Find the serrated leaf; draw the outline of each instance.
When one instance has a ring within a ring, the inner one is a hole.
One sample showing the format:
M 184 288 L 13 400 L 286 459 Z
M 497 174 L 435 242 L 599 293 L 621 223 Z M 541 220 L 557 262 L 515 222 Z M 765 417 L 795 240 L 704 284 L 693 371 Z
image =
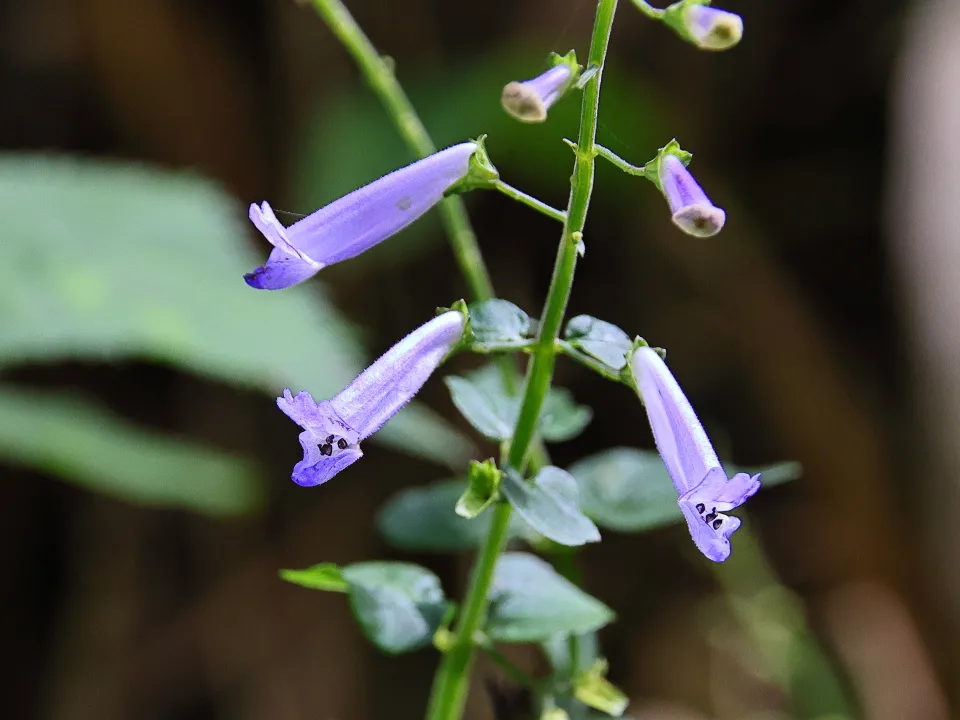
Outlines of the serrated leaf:
M 579 485 L 582 511 L 603 527 L 623 532 L 639 532 L 679 522 L 684 518 L 677 504 L 677 492 L 658 453 L 634 448 L 611 448 L 576 463 L 568 469 Z M 774 464 L 763 469 L 754 468 L 748 469 L 725 463 L 724 468 L 729 477 L 738 472 L 761 473 L 762 487 L 769 487 L 799 476 L 801 469 L 798 463 L 786 462 Z
M 281 569 L 278 573 L 282 580 L 307 588 L 331 592 L 346 592 L 348 588 L 348 583 L 343 577 L 341 568 L 334 563 L 322 563 L 303 569 Z
M 0 456 L 15 463 L 39 469 L 85 488 L 130 502 L 147 506 L 184 508 L 210 515 L 236 515 L 254 510 L 262 501 L 262 488 L 250 463 L 227 453 L 134 427 L 95 404 L 67 393 L 36 392 L 0 387 Z
M 576 546 L 600 540 L 599 530 L 591 520 L 581 512 L 577 481 L 569 473 L 550 465 L 540 470 L 532 481 L 526 481 L 512 469 L 506 472 L 501 481 L 501 491 L 516 511 L 533 529 L 557 543 L 568 546 Z
M 626 355 L 631 349 L 633 345 L 632 339 L 621 329 L 615 325 L 588 315 L 581 315 L 571 319 L 566 326 L 564 338 L 577 348 L 615 370 L 619 371 L 626 363 Z
M 88 359 L 149 358 L 226 382 L 258 388 L 274 395 L 285 387 L 310 390 L 318 399 L 338 392 L 363 369 L 364 358 L 355 332 L 325 296 L 320 283 L 276 293 L 252 290 L 241 277 L 262 262 L 270 247 L 260 238 L 256 254 L 247 239 L 255 234 L 237 203 L 214 184 L 193 175 L 116 162 L 97 162 L 54 156 L 0 155 L 0 235 L 3 239 L 4 262 L 0 264 L 0 364 L 79 358 Z M 375 440 L 457 467 L 471 454 L 471 443 L 433 413 L 415 407 L 399 414 L 374 436 Z
M 407 488 L 393 495 L 381 508 L 377 514 L 376 523 L 380 533 L 392 547 L 413 552 L 427 551 L 454 552 L 474 549 L 481 543 L 489 528 L 490 518 L 487 513 L 469 520 L 456 514 L 455 507 L 465 485 L 464 479 L 455 479 L 418 487 Z M 524 534 L 524 523 L 515 516 L 511 520 L 509 538 L 518 537 Z
M 474 428 L 487 438 L 501 442 L 509 439 L 513 433 L 521 402 L 520 396 L 508 393 L 496 368 L 487 366 L 465 378 L 454 376 L 444 378 L 455 406 Z M 566 441 L 578 435 L 592 419 L 592 411 L 587 407 L 576 403 L 568 390 L 554 387 L 550 390 L 544 403 L 539 422 L 538 431 L 544 439 L 550 442 Z
M 493 299 L 469 305 L 470 326 L 477 344 L 481 345 L 480 349 L 487 347 L 493 347 L 497 349 L 506 349 L 512 347 L 520 347 L 529 344 L 532 324 L 530 317 L 521 309 L 512 303 L 501 299 Z
M 341 572 L 347 583 L 351 609 L 366 637 L 384 652 L 395 654 L 413 651 L 430 643 L 445 614 L 447 603 L 439 579 L 432 572 L 415 564 L 395 562 L 365 562 L 346 566 Z
M 526 553 L 505 553 L 497 562 L 491 590 L 491 602 L 485 631 L 493 640 L 518 643 L 541 642 L 558 633 L 583 633 L 598 629 L 614 620 L 614 614 L 606 605 L 586 593 L 561 576 L 544 560 Z

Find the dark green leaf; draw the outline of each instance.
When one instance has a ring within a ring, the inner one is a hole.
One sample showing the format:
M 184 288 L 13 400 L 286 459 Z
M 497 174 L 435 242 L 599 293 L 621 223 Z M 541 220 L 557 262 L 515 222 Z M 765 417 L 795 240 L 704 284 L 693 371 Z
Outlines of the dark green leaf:
M 576 463 L 569 468 L 580 488 L 582 510 L 601 526 L 622 532 L 639 532 L 682 521 L 683 516 L 677 505 L 677 492 L 658 453 L 631 448 L 611 448 Z M 723 466 L 729 477 L 738 472 L 761 473 L 762 486 L 767 487 L 799 477 L 801 469 L 798 463 L 784 462 L 764 468 L 741 468 L 728 463 Z
M 354 331 L 323 294 L 319 282 L 281 292 L 255 291 L 243 282 L 242 275 L 262 263 L 270 248 L 244 218 L 245 213 L 218 186 L 195 176 L 126 164 L 19 155 L 0 157 L 0 235 L 3 239 L 4 262 L 0 264 L 0 363 L 18 363 L 79 357 L 84 359 L 149 358 L 214 378 L 278 394 L 285 387 L 310 390 L 317 398 L 335 394 L 361 371 L 365 359 Z M 375 436 L 376 440 L 457 467 L 470 455 L 471 444 L 436 415 L 415 406 L 400 413 Z M 255 254 L 248 239 L 258 237 Z
M 99 406 L 66 394 L 43 393 L 2 388 L 0 392 L 0 456 L 18 463 L 39 469 L 88 489 L 139 504 L 158 507 L 180 507 L 212 515 L 235 515 L 249 511 L 260 504 L 262 488 L 250 463 L 223 452 L 144 430 L 125 423 Z
M 349 585 L 347 590 L 352 610 L 367 638 L 383 651 L 393 654 L 413 651 L 430 643 L 445 614 L 447 604 L 439 579 L 426 569 L 414 564 L 395 562 L 363 562 L 345 567 L 341 573 Z
M 483 514 L 471 520 L 459 516 L 454 510 L 465 486 L 464 479 L 455 479 L 403 490 L 391 497 L 378 513 L 376 521 L 379 531 L 390 545 L 401 550 L 454 552 L 475 549 L 486 535 L 490 521 L 489 514 Z M 510 537 L 521 536 L 525 524 L 515 516 L 511 523 Z
M 531 320 L 525 312 L 515 305 L 503 299 L 494 299 L 469 305 L 470 324 L 476 343 L 480 345 L 480 349 L 487 347 L 502 349 L 513 347 L 521 347 L 530 343 Z
M 483 462 L 471 461 L 469 470 L 467 487 L 457 502 L 455 511 L 458 515 L 467 519 L 473 519 L 484 511 L 497 497 L 502 474 L 491 458 Z
M 348 584 L 343 577 L 341 568 L 333 563 L 321 563 L 302 570 L 290 569 L 280 569 L 279 576 L 285 581 L 311 589 L 334 592 L 347 592 Z
M 577 482 L 570 474 L 556 467 L 549 466 L 542 469 L 532 481 L 527 481 L 514 471 L 508 470 L 501 481 L 501 491 L 517 512 L 532 528 L 546 537 L 562 545 L 573 546 L 600 541 L 600 534 L 595 524 L 581 512 Z
M 475 429 L 487 438 L 498 441 L 508 440 L 511 436 L 516 423 L 521 400 L 519 396 L 508 393 L 496 368 L 492 366 L 487 366 L 465 378 L 450 376 L 445 378 L 454 404 Z M 585 406 L 578 405 L 567 390 L 553 387 L 549 392 L 542 409 L 538 430 L 544 439 L 551 442 L 562 442 L 573 438 L 583 430 L 592 418 L 592 411 Z
M 491 602 L 486 629 L 487 634 L 495 640 L 514 643 L 543 642 L 558 633 L 583 633 L 598 629 L 614 620 L 614 613 L 603 603 L 587 594 L 561 576 L 544 560 L 526 553 L 506 553 L 499 560 L 496 567 L 491 592 Z
M 566 326 L 564 337 L 576 348 L 593 357 L 615 370 L 619 371 L 626 363 L 626 355 L 632 347 L 632 340 L 625 332 L 615 325 L 587 315 L 581 315 L 571 319 Z

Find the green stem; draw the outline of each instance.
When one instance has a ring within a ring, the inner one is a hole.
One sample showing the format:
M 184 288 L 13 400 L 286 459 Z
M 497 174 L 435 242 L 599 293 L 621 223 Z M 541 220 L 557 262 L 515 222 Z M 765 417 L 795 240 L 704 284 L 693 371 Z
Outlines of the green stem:
M 624 172 L 631 175 L 641 177 L 645 177 L 645 168 L 641 166 L 636 166 L 631 164 L 609 149 L 601 145 L 596 145 L 597 154 Z
M 661 20 L 665 14 L 665 10 L 657 8 L 642 0 L 632 0 L 633 4 L 645 15 L 650 18 L 656 20 Z
M 534 209 L 543 214 L 562 223 L 566 221 L 566 213 L 547 204 L 519 190 L 500 180 L 494 181 L 494 187 L 502 193 L 511 198 Z
M 577 239 L 582 236 L 593 187 L 596 133 L 602 72 L 618 0 L 599 0 L 589 54 L 589 65 L 598 67 L 598 71 L 586 84 L 583 95 L 579 136 L 567 214 L 535 348 L 529 367 L 518 422 L 507 454 L 509 465 L 522 470 L 535 433 L 536 424 L 552 379 L 557 340 L 571 289 L 577 256 Z M 474 654 L 474 636 L 484 618 L 496 560 L 505 544 L 511 508 L 505 503 L 496 505 L 492 523 L 471 576 L 463 613 L 457 628 L 452 646 L 443 657 L 434 682 L 427 717 L 431 720 L 456 720 L 462 716 Z
M 487 638 L 483 638 L 482 642 L 478 642 L 478 645 L 489 658 L 512 680 L 519 685 L 539 692 L 544 684 L 539 680 L 528 673 L 515 666 L 510 660 L 497 650 L 492 641 Z
M 567 341 L 562 340 L 558 340 L 556 344 L 558 351 L 587 367 L 609 380 L 616 382 L 622 382 L 622 379 L 618 371 L 586 354 L 576 348 Z
M 436 147 L 394 74 L 392 67 L 380 55 L 340 0 L 312 0 L 314 8 L 354 59 L 372 90 L 380 99 L 406 144 L 418 157 L 423 158 L 436 152 Z M 469 287 L 472 298 L 479 301 L 495 297 L 494 289 L 462 200 L 455 195 L 442 200 L 438 207 L 442 223 L 449 238 L 458 263 Z

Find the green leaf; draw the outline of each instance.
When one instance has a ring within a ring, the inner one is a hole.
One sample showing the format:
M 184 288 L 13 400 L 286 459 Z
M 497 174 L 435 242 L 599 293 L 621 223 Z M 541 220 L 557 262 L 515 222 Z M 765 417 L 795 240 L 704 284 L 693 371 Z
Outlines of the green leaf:
M 444 379 L 451 393 L 452 402 L 477 431 L 491 440 L 504 441 L 510 438 L 516 423 L 521 401 L 519 396 L 508 393 L 496 368 L 491 365 L 473 373 L 467 378 L 449 376 Z M 592 418 L 592 412 L 588 407 L 576 404 L 568 390 L 560 388 L 551 388 L 542 408 L 538 429 L 542 437 L 549 442 L 562 442 L 573 438 L 583 430 Z
M 426 551 L 455 552 L 474 549 L 480 545 L 489 528 L 490 516 L 483 514 L 470 521 L 458 515 L 454 509 L 464 489 L 464 479 L 453 479 L 424 486 L 404 489 L 393 496 L 383 505 L 377 514 L 376 522 L 379 532 L 390 545 L 399 549 L 416 552 Z M 521 519 L 513 516 L 508 537 L 514 538 L 524 534 L 525 526 Z
M 614 370 L 619 371 L 626 363 L 626 354 L 632 349 L 633 343 L 630 337 L 617 326 L 587 315 L 573 317 L 567 324 L 564 336 L 573 346 L 600 361 Z
M 281 569 L 278 574 L 283 580 L 306 588 L 334 592 L 347 592 L 348 584 L 344 578 L 340 567 L 333 563 L 321 563 L 302 570 L 290 569 Z
M 522 347 L 531 343 L 532 322 L 529 316 L 521 309 L 508 301 L 499 298 L 469 305 L 470 324 L 475 340 L 474 349 L 484 351 L 506 349 L 513 347 Z
M 350 382 L 363 367 L 365 359 L 354 330 L 327 299 L 319 282 L 281 292 L 256 291 L 246 286 L 241 276 L 263 262 L 269 247 L 244 218 L 239 206 L 215 184 L 195 176 L 130 164 L 85 161 L 53 156 L 0 156 L 0 237 L 4 238 L 4 262 L 0 264 L 0 365 L 77 358 L 99 360 L 142 358 L 163 362 L 215 379 L 279 394 L 284 387 L 310 390 L 316 398 L 329 397 Z M 375 436 L 377 441 L 459 468 L 470 454 L 472 444 L 435 415 L 422 408 L 403 410 Z M 256 253 L 248 239 L 257 236 Z
M 479 515 L 496 500 L 502 474 L 491 458 L 483 462 L 471 461 L 468 476 L 468 486 L 456 503 L 456 514 L 467 519 L 472 519 Z
M 448 376 L 443 379 L 450 392 L 453 403 L 467 421 L 480 433 L 487 438 L 498 441 L 508 440 L 512 434 L 517 415 L 517 404 L 514 399 L 505 394 L 493 395 L 484 393 L 480 387 L 469 379 L 456 376 Z
M 542 642 L 541 646 L 554 672 L 561 676 L 570 676 L 576 670 L 571 667 L 570 634 L 566 633 L 559 633 Z M 587 632 L 577 636 L 576 648 L 577 652 L 577 658 L 576 669 L 590 668 L 598 657 L 598 640 L 595 632 Z
M 491 591 L 491 603 L 485 632 L 496 641 L 517 643 L 544 642 L 557 633 L 583 633 L 598 629 L 614 620 L 614 613 L 603 603 L 587 594 L 560 575 L 544 560 L 526 553 L 505 553 L 496 564 Z
M 341 573 L 349 585 L 347 590 L 352 610 L 366 637 L 384 652 L 394 654 L 413 651 L 430 643 L 446 612 L 447 604 L 439 579 L 432 572 L 415 564 L 383 561 L 358 563 L 345 567 Z
M 15 463 L 38 469 L 88 489 L 127 501 L 147 506 L 184 508 L 211 515 L 237 515 L 253 510 L 262 502 L 262 489 L 251 464 L 227 453 L 147 431 L 126 423 L 97 405 L 71 395 L 18 390 L 4 387 L 0 389 L 0 456 Z
M 603 527 L 624 532 L 639 532 L 679 522 L 684 518 L 677 504 L 677 492 L 658 453 L 631 448 L 611 448 L 576 463 L 568 469 L 579 485 L 583 512 Z M 761 473 L 762 488 L 766 488 L 800 476 L 801 468 L 798 463 L 784 462 L 763 468 L 743 468 L 725 463 L 724 468 L 729 477 L 738 472 Z
M 556 467 L 550 466 L 543 468 L 529 483 L 513 470 L 506 471 L 501 483 L 501 491 L 517 512 L 533 529 L 557 543 L 568 546 L 576 546 L 600 540 L 599 530 L 593 522 L 581 512 L 577 482 L 570 474 Z
M 609 666 L 605 660 L 597 659 L 585 673 L 575 678 L 574 683 L 574 697 L 586 705 L 614 717 L 621 717 L 629 703 L 627 696 L 605 678 Z

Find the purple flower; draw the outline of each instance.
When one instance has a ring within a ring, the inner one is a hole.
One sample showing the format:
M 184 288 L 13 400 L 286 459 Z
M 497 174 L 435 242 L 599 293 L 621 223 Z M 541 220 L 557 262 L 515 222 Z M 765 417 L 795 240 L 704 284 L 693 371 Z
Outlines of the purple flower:
M 706 557 L 716 562 L 726 561 L 730 553 L 729 536 L 740 527 L 740 519 L 723 514 L 742 504 L 760 488 L 759 475 L 751 476 L 745 473 L 739 473 L 728 479 L 703 428 L 678 384 L 659 355 L 650 347 L 638 347 L 630 359 L 631 370 L 647 412 L 656 444 L 678 493 L 678 504 L 685 517 L 694 542 Z
M 461 340 L 465 324 L 465 315 L 454 309 L 438 316 L 401 340 L 364 371 L 348 386 L 331 400 L 315 403 L 308 392 L 300 392 L 294 397 L 288 388 L 276 402 L 281 410 L 304 429 L 299 438 L 305 457 L 294 467 L 292 478 L 299 485 L 312 486 L 324 483 L 363 455 L 358 443 L 377 430 L 415 395 L 445 357 Z
M 683 25 L 690 39 L 698 48 L 706 50 L 724 50 L 734 46 L 740 41 L 743 33 L 743 22 L 741 17 L 733 13 L 692 2 L 688 2 L 683 11 Z
M 574 76 L 570 65 L 561 63 L 556 65 L 534 79 L 521 82 L 510 82 L 504 87 L 501 99 L 502 106 L 511 115 L 522 122 L 542 122 L 546 120 L 548 110 L 559 98 Z
M 387 175 L 335 201 L 288 227 L 281 225 L 267 202 L 250 205 L 249 218 L 274 247 L 265 265 L 244 276 L 248 285 L 260 289 L 282 289 L 306 280 L 326 266 L 354 257 L 396 233 L 420 217 L 443 198 L 446 190 L 468 175 L 471 157 L 479 146 L 474 142 L 465 142 L 446 149 Z
M 709 237 L 718 233 L 725 223 L 725 212 L 712 203 L 679 158 L 671 153 L 662 153 L 659 164 L 659 185 L 669 204 L 674 224 L 686 233 L 696 237 Z

